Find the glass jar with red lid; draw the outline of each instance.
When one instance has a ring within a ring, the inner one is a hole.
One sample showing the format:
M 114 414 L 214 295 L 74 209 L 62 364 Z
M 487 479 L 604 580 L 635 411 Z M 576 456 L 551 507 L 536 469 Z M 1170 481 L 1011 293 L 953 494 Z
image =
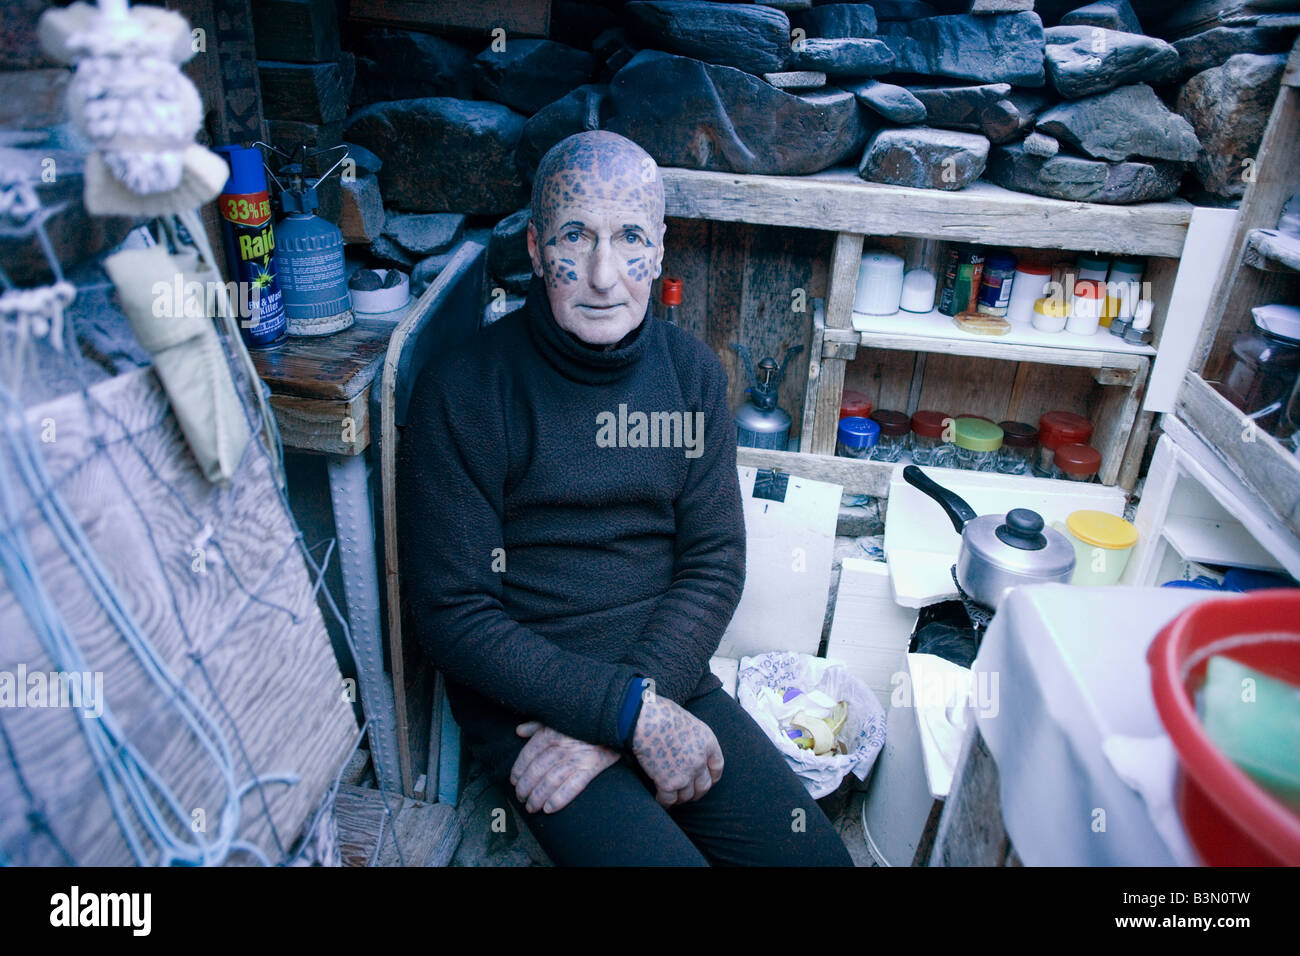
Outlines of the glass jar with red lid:
M 1071 443 L 1058 446 L 1054 451 L 1051 477 L 1088 482 L 1096 480 L 1101 464 L 1101 454 L 1094 448 L 1088 445 L 1079 443 Z
M 873 451 L 872 456 L 875 460 L 888 461 L 898 461 L 907 446 L 911 427 L 909 416 L 901 412 L 889 410 L 878 410 L 870 416 L 880 427 L 879 440 Z
M 873 408 L 873 404 L 865 394 L 852 389 L 843 389 L 839 418 L 854 417 L 869 418 Z
M 1039 434 L 1038 429 L 1027 423 L 1015 421 L 1003 421 L 998 424 L 1003 430 L 1003 443 L 998 453 L 997 470 L 1002 473 L 1011 474 L 1029 474 L 1037 448 Z
M 1082 416 L 1065 411 L 1055 410 L 1045 413 L 1040 417 L 1038 425 L 1039 434 L 1038 438 L 1039 450 L 1036 472 L 1041 476 L 1050 476 L 1052 470 L 1053 456 L 1057 448 L 1067 444 L 1086 444 L 1092 435 L 1093 429 L 1092 423 Z
M 932 410 L 919 410 L 911 418 L 911 455 L 913 462 L 919 465 L 929 465 L 943 467 L 950 466 L 952 457 L 955 451 L 952 445 L 950 433 L 945 441 L 945 432 L 954 419 L 946 413 Z

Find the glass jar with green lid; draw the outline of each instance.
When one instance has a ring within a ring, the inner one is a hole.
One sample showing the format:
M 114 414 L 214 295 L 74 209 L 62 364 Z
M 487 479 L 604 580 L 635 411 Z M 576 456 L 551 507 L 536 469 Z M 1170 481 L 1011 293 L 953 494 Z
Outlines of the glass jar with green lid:
M 955 467 L 977 471 L 995 471 L 999 451 L 1003 442 L 1003 431 L 1001 427 L 982 418 L 960 417 L 954 421 L 954 445 L 956 449 Z

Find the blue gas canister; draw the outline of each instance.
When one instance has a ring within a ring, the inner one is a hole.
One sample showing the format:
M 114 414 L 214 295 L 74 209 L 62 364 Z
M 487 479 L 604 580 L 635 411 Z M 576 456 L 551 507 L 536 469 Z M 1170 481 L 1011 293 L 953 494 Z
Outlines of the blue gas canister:
M 320 153 L 307 153 L 301 146 L 292 156 L 302 155 L 302 162 L 292 161 L 276 171 L 275 180 L 282 190 L 280 197 L 285 216 L 277 225 L 278 258 L 289 334 L 296 336 L 320 336 L 347 329 L 354 321 L 344 254 L 344 241 L 339 227 L 314 214 L 319 207 L 317 192 L 319 185 L 347 156 L 346 152 L 325 175 L 312 179 L 305 174 L 305 163 Z
M 248 348 L 262 350 L 278 347 L 284 340 L 287 327 L 284 301 L 277 275 L 278 267 L 275 252 L 275 235 L 262 155 L 257 149 L 234 146 L 217 148 L 231 166 L 231 175 L 218 201 L 228 260 L 235 279 L 237 293 L 234 297 L 241 333 Z

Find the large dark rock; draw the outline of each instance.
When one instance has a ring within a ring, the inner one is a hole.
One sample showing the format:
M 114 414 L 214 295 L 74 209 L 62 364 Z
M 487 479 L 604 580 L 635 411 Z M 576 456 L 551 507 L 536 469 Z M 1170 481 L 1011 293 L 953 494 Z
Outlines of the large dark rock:
M 529 116 L 591 79 L 595 68 L 595 61 L 590 53 L 549 40 L 520 38 L 508 40 L 503 51 L 497 52 L 490 47 L 478 55 L 474 62 L 474 83 L 476 92 L 485 98 L 495 100 Z
M 992 143 L 1002 143 L 1025 137 L 1033 127 L 1036 117 L 1047 103 L 1047 97 L 1033 91 L 1015 91 L 1007 84 L 983 84 L 968 86 L 928 86 L 907 88 L 926 108 L 926 124 L 933 127 L 983 133 Z
M 645 50 L 614 77 L 610 87 L 611 114 L 604 127 L 635 140 L 662 165 L 737 172 L 801 175 L 824 169 L 856 154 L 865 141 L 868 120 L 852 94 L 836 88 L 798 96 L 785 93 L 745 71 Z
M 421 257 L 447 250 L 460 239 L 464 226 L 465 216 L 457 213 L 438 213 L 414 214 L 387 212 L 383 234 L 412 256 Z
M 1094 27 L 1066 26 L 1046 29 L 1046 71 L 1053 86 L 1061 96 L 1072 99 L 1092 95 L 1140 80 L 1159 84 L 1172 75 L 1178 63 L 1178 52 L 1169 44 L 1155 38 Z
M 1063 155 L 1048 157 L 1032 154 L 1020 143 L 995 146 L 991 149 L 985 179 L 1006 188 L 1064 200 L 1113 204 L 1126 204 L 1165 200 L 1176 195 L 1184 168 L 1182 164 L 1158 162 L 1127 162 L 1113 163 Z
M 985 137 L 976 134 L 914 126 L 879 130 L 868 143 L 858 167 L 859 175 L 867 181 L 929 189 L 955 190 L 964 188 L 976 180 L 984 171 L 989 151 L 989 142 Z
M 1119 161 L 1137 157 L 1184 162 L 1194 162 L 1201 150 L 1201 145 L 1191 124 L 1181 116 L 1168 110 L 1150 87 L 1143 84 L 1133 84 L 1094 96 L 1062 103 L 1041 114 L 1037 122 L 1038 130 L 1069 144 L 1092 158 Z
M 1099 0 L 1062 15 L 1060 25 L 1097 27 L 1129 33 L 1142 33 L 1142 28 L 1137 16 L 1128 0 Z
M 796 46 L 790 63 L 791 69 L 823 72 L 831 76 L 873 76 L 890 72 L 894 64 L 894 56 L 888 45 L 878 40 L 870 39 L 843 38 L 839 39 L 806 39 Z
M 908 21 L 936 16 L 939 12 L 932 4 L 919 0 L 875 0 L 869 4 L 873 8 L 877 21 Z
M 516 151 L 516 162 L 525 180 L 531 183 L 538 164 L 547 150 L 564 138 L 582 131 L 601 128 L 602 112 L 606 106 L 608 85 L 588 84 L 578 88 L 534 114 L 525 123 Z
M 895 70 L 924 76 L 949 77 L 983 83 L 1005 82 L 1030 87 L 1044 86 L 1045 80 L 1043 61 L 1045 40 L 1041 19 L 1031 12 L 995 16 L 967 15 L 938 16 L 907 22 L 889 22 L 880 24 L 879 38 L 886 42 L 895 53 Z
M 859 83 L 843 84 L 843 88 L 854 94 L 858 101 L 883 117 L 893 122 L 903 124 L 913 124 L 923 122 L 926 118 L 926 108 L 920 100 L 904 87 L 873 80 L 866 80 Z
M 548 38 L 568 45 L 588 50 L 592 48 L 595 37 L 604 31 L 617 25 L 618 17 L 615 12 L 597 4 L 575 0 L 552 0 Z
M 1206 70 L 1194 76 L 1182 87 L 1176 105 L 1179 114 L 1192 124 L 1206 150 L 1197 160 L 1194 172 L 1208 192 L 1225 197 L 1240 197 L 1245 193 L 1247 160 L 1255 157 L 1280 85 L 1281 77 L 1287 59 L 1285 55 L 1236 54 L 1221 66 Z
M 356 72 L 351 103 L 355 106 L 384 101 L 423 97 L 446 97 L 469 98 L 472 93 L 472 53 L 448 40 L 428 34 L 392 28 L 376 28 L 364 32 L 356 41 Z
M 422 98 L 375 104 L 360 111 L 349 119 L 345 132 L 348 140 L 366 147 L 384 160 L 379 179 L 385 203 L 400 210 L 478 214 L 504 214 L 519 208 L 526 200 L 526 189 L 512 156 L 524 125 L 524 116 L 496 103 L 444 98 Z
M 1173 45 L 1180 58 L 1174 80 L 1181 82 L 1202 71 L 1223 65 L 1230 57 L 1242 53 L 1266 54 L 1288 52 L 1296 35 L 1296 30 L 1272 27 L 1217 27 L 1212 29 L 1174 41 Z
M 786 14 L 773 8 L 755 5 L 671 0 L 636 0 L 623 7 L 631 35 L 646 46 L 760 75 L 785 70 L 790 54 L 790 24 Z
M 803 16 L 803 25 L 809 36 L 825 38 L 870 38 L 875 35 L 878 24 L 876 12 L 872 4 L 864 3 L 834 3 L 816 7 Z
M 488 246 L 488 269 L 493 276 L 502 277 L 520 273 L 530 272 L 532 268 L 526 245 L 525 233 L 531 210 L 526 207 L 500 220 L 493 229 Z

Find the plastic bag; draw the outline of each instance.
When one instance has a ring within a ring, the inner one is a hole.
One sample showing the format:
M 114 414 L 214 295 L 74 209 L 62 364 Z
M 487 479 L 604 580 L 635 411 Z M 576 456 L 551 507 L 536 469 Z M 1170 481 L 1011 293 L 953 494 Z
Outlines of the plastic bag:
M 883 708 L 870 688 L 847 671 L 842 664 L 805 654 L 789 652 L 773 652 L 740 659 L 737 699 L 783 755 L 814 799 L 818 799 L 832 793 L 849 773 L 864 781 L 884 743 L 886 720 Z M 846 701 L 847 717 L 836 738 L 845 744 L 846 753 L 831 752 L 820 756 L 798 747 L 786 733 L 782 726 L 799 706 L 797 696 L 783 704 L 783 699 L 791 687 L 807 695 L 817 692 L 832 701 Z

